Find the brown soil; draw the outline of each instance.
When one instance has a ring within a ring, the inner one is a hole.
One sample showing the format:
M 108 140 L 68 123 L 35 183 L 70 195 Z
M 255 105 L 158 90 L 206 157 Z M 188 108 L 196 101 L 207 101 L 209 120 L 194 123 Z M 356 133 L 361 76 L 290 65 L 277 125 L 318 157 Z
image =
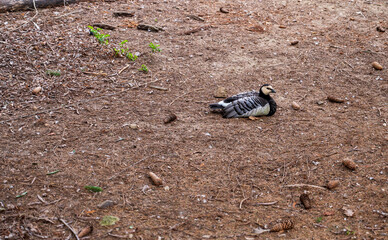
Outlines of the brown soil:
M 78 4 L 50 9 L 40 9 L 34 19 L 35 11 L 0 14 L 0 145 L 1 149 L 0 160 L 0 239 L 68 239 L 71 231 L 57 219 L 64 219 L 76 232 L 91 225 L 95 228 L 88 239 L 116 239 L 120 237 L 138 239 L 328 239 L 387 239 L 388 186 L 387 148 L 388 32 L 377 31 L 376 27 L 387 28 L 388 5 L 386 0 L 360 1 L 287 0 L 207 1 L 145 1 L 135 0 Z M 213 95 L 218 86 L 224 86 L 229 95 L 257 88 L 268 82 L 278 91 L 273 96 L 280 107 L 275 115 L 254 120 L 244 119 L 223 119 L 220 115 L 209 112 L 208 104 L 219 101 Z M 94 23 L 103 23 L 116 26 L 117 30 L 102 30 L 111 35 L 109 47 L 101 45 L 87 32 L 87 26 Z M 293 229 L 282 232 L 266 232 L 255 237 L 253 229 L 273 224 L 290 218 L 294 223 Z M 110 49 L 126 38 L 129 51 L 141 53 L 137 61 L 114 57 Z M 339 186 L 330 190 L 323 188 L 288 186 L 298 184 L 325 186 L 329 180 L 339 180 Z M 165 31 L 151 32 L 135 29 L 139 23 L 162 27 Z M 114 226 L 100 226 L 100 220 L 107 215 L 120 217 Z M 302 193 L 308 194 L 312 208 L 306 210 L 299 200 Z M 341 162 L 347 158 L 354 160 L 358 167 L 353 171 L 344 167 Z M 153 185 L 148 175 L 152 171 L 164 181 L 162 186 Z M 115 11 L 135 12 L 135 17 L 113 17 Z M 116 205 L 103 209 L 96 207 L 105 200 L 115 201 Z M 96 194 L 83 188 L 87 185 L 98 186 L 104 190 Z M 161 52 L 151 53 L 149 42 L 160 44 Z M 61 76 L 47 76 L 47 69 L 60 70 Z M 165 118 L 175 113 L 177 120 L 164 124 Z M 378 61 L 385 69 L 376 71 L 371 64 Z M 329 102 L 327 96 L 343 99 L 343 103 Z M 143 63 L 149 68 L 149 74 L 138 71 Z M 290 104 L 295 101 L 302 107 L 295 111 Z M 32 89 L 41 86 L 43 90 L 33 95 Z M 117 74 L 128 64 L 128 68 Z

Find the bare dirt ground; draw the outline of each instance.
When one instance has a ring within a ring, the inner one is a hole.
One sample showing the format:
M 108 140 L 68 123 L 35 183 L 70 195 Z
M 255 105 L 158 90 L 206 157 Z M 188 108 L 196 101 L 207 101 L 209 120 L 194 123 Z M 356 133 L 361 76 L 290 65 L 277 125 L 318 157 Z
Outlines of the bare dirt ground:
M 77 232 L 88 226 L 94 226 L 94 231 L 82 239 L 387 239 L 388 185 L 387 149 L 388 37 L 388 3 L 384 0 L 322 1 L 303 0 L 267 1 L 143 1 L 89 2 L 35 11 L 0 14 L 0 149 L 0 239 L 75 239 L 69 230 L 58 218 L 62 219 Z M 219 101 L 213 93 L 221 85 L 231 94 L 259 88 L 263 83 L 269 83 L 278 91 L 273 96 L 280 107 L 275 115 L 257 120 L 241 119 L 223 119 L 220 115 L 209 112 L 208 104 Z M 116 30 L 101 30 L 110 35 L 108 46 L 101 45 L 88 32 L 87 25 L 103 23 L 115 26 Z M 114 58 L 111 48 L 128 39 L 127 48 L 140 56 L 135 62 L 122 58 Z M 273 225 L 286 219 L 292 220 L 295 226 L 289 230 L 255 235 L 254 229 Z M 333 189 L 288 186 L 298 184 L 307 184 L 325 187 L 328 180 L 339 180 L 339 186 Z M 151 32 L 136 29 L 137 23 L 162 27 L 165 31 Z M 100 226 L 103 216 L 117 216 L 120 220 L 111 226 Z M 301 193 L 307 193 L 312 203 L 311 209 L 305 209 L 299 200 Z M 147 175 L 151 171 L 163 179 L 163 186 L 155 186 Z M 354 160 L 358 167 L 353 171 L 344 167 L 341 162 L 347 158 Z M 134 12 L 134 17 L 113 17 L 115 11 Z M 96 194 L 85 189 L 86 185 L 99 186 L 104 190 Z M 106 200 L 114 201 L 115 205 L 102 209 L 97 206 Z M 166 125 L 163 121 L 173 112 L 178 119 Z M 151 53 L 150 42 L 160 45 L 161 52 Z M 327 95 L 343 99 L 343 103 L 328 102 Z M 45 74 L 48 69 L 61 71 L 60 77 Z M 385 69 L 376 71 L 371 64 L 378 61 Z M 146 74 L 138 70 L 144 63 L 150 71 Z M 301 110 L 293 110 L 291 102 L 299 103 Z M 42 87 L 40 92 L 33 94 L 32 89 Z

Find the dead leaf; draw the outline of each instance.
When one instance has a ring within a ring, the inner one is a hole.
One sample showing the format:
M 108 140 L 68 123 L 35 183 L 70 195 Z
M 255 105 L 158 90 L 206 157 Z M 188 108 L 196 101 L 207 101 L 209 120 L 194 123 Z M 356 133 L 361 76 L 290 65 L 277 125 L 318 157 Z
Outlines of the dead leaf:
M 327 211 L 322 214 L 325 216 L 331 216 L 335 214 L 335 212 L 333 211 Z
M 355 212 L 351 209 L 350 209 L 347 207 L 343 207 L 342 210 L 344 211 L 344 215 L 348 217 L 350 217 L 354 216 Z

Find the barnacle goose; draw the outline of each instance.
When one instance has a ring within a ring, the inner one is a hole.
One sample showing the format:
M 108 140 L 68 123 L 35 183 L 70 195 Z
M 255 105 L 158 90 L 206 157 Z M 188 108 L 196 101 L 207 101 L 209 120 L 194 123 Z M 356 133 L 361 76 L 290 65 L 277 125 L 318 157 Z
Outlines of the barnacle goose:
M 210 110 L 221 110 L 224 118 L 237 118 L 255 116 L 271 116 L 276 112 L 277 104 L 270 95 L 270 93 L 276 93 L 272 86 L 268 84 L 261 85 L 260 92 L 255 91 L 240 93 L 236 95 L 227 98 L 217 103 L 210 104 Z

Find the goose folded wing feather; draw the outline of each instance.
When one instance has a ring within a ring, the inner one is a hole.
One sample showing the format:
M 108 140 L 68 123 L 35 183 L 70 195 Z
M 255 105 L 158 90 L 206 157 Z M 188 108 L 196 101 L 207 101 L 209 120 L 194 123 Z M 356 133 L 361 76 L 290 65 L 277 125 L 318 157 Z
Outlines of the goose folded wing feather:
M 252 95 L 245 97 L 239 98 L 230 104 L 225 107 L 223 117 L 228 118 L 244 117 L 251 116 L 265 115 L 268 114 L 269 110 L 269 104 L 267 100 L 258 96 L 259 95 Z

